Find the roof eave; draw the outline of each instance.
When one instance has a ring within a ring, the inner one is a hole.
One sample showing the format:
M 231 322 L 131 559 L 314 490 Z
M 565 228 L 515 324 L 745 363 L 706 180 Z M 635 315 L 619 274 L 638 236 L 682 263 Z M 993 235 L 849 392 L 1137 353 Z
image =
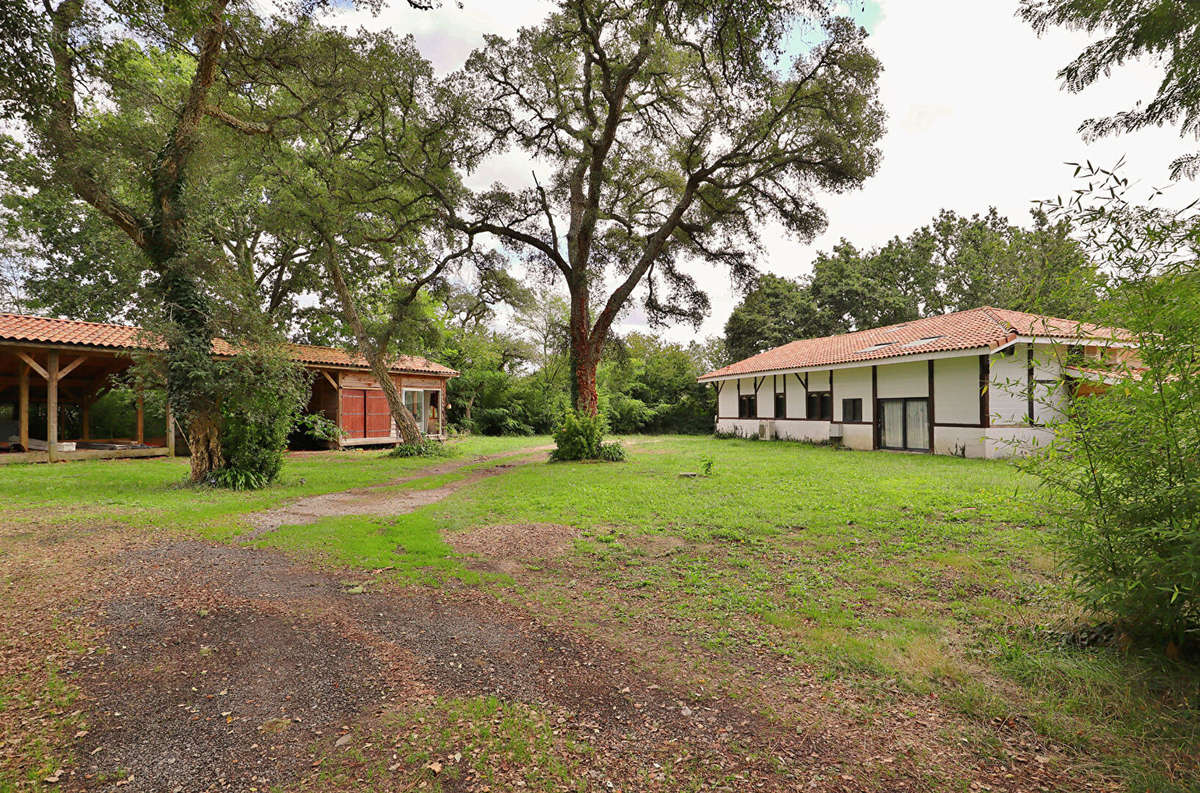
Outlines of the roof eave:
M 711 372 L 701 376 L 696 380 L 703 383 L 744 378 L 839 369 L 858 368 L 875 365 L 883 365 L 981 354 L 990 352 L 994 349 L 988 345 L 947 350 L 918 352 L 905 355 L 866 359 L 847 362 L 788 367 L 780 367 L 720 375 Z

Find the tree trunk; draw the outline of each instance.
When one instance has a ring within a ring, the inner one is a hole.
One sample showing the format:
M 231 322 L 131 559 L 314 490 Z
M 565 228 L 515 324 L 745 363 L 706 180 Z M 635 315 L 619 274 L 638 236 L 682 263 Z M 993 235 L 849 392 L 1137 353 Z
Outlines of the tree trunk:
M 592 353 L 590 345 L 581 352 L 572 354 L 573 364 L 573 383 L 576 396 L 575 404 L 577 410 L 588 415 L 594 416 L 598 414 L 597 372 L 599 360 L 599 356 Z
M 407 444 L 420 444 L 423 438 L 414 417 L 404 404 L 400 393 L 390 375 L 390 371 L 384 356 L 384 345 L 379 344 L 367 334 L 353 297 L 346 282 L 339 263 L 335 259 L 333 245 L 327 241 L 328 254 L 325 258 L 326 269 L 333 284 L 345 317 L 355 337 L 359 351 L 364 357 L 380 384 L 403 442 Z
M 588 290 L 584 284 L 571 289 L 570 306 L 570 352 L 572 401 L 576 410 L 591 416 L 598 415 L 598 397 L 596 377 L 599 360 L 599 351 L 600 346 L 592 336 L 588 303 Z
M 190 413 L 187 422 L 187 435 L 190 453 L 190 481 L 195 482 L 204 482 L 210 474 L 220 468 L 223 464 L 220 442 L 220 416 L 214 412 L 207 411 L 201 412 Z
M 187 437 L 191 462 L 191 482 L 202 482 L 223 464 L 220 442 L 221 419 L 218 394 L 220 383 L 212 353 L 213 334 L 209 321 L 208 301 L 194 275 L 181 262 L 161 262 L 164 275 L 160 283 L 168 316 L 168 326 L 166 330 L 167 391 L 172 411 L 180 419 Z
M 388 367 L 381 355 L 376 354 L 368 358 L 372 371 L 378 379 L 403 442 L 407 444 L 420 444 L 423 440 L 420 429 L 416 422 L 415 418 L 403 403 L 402 395 L 391 377 Z

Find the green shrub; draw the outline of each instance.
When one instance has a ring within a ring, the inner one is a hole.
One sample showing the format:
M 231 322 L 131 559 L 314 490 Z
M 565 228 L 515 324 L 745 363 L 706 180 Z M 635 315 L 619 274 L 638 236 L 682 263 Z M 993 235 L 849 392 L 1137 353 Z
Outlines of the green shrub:
M 335 421 L 328 418 L 322 413 L 298 414 L 292 429 L 292 433 L 301 438 L 307 443 L 312 444 L 333 442 L 338 440 L 344 433 Z
M 601 443 L 597 459 L 610 462 L 620 462 L 626 460 L 626 451 L 622 444 L 618 441 Z
M 422 457 L 450 457 L 450 450 L 438 441 L 425 439 L 418 443 L 401 443 L 387 454 L 391 457 L 401 458 Z
M 594 460 L 619 461 L 625 460 L 625 451 L 618 441 L 605 443 L 603 439 L 608 430 L 607 422 L 602 415 L 591 415 L 577 411 L 569 411 L 554 434 L 556 449 L 550 454 L 553 461 Z
M 1126 183 L 1109 173 L 1092 171 L 1085 175 L 1102 183 L 1059 210 L 1075 223 L 1093 259 L 1114 277 L 1107 298 L 1108 324 L 1128 329 L 1137 348 L 1135 360 L 1116 354 L 1103 361 L 1089 359 L 1082 365 L 1103 371 L 1106 384 L 1096 393 L 1075 397 L 1068 416 L 1056 426 L 1055 441 L 1021 465 L 1043 480 L 1051 505 L 1059 516 L 1065 560 L 1073 571 L 1076 595 L 1099 619 L 1116 623 L 1125 634 L 1166 642 L 1169 646 L 1200 645 L 1200 431 L 1200 379 L 1197 375 L 1196 350 L 1200 348 L 1200 280 L 1196 252 L 1200 247 L 1200 215 L 1193 211 L 1168 212 L 1125 202 Z
M 615 431 L 621 433 L 632 433 L 642 431 L 655 416 L 655 411 L 641 400 L 619 393 L 613 395 L 609 398 L 604 412 L 610 426 Z
M 245 350 L 234 358 L 219 362 L 223 393 L 220 401 L 222 466 L 210 474 L 208 481 L 213 485 L 235 489 L 254 489 L 264 487 L 276 479 L 281 468 L 287 439 L 310 395 L 310 376 L 280 349 L 262 347 Z

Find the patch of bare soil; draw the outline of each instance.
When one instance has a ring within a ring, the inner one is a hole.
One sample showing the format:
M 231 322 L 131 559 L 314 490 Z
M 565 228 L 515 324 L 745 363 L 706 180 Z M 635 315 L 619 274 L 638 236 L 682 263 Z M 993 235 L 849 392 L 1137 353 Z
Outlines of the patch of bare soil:
M 503 473 L 517 466 L 545 461 L 544 446 L 511 454 L 441 464 L 424 469 L 417 473 L 373 486 L 301 498 L 279 507 L 248 515 L 243 519 L 254 528 L 242 537 L 243 541 L 250 542 L 285 525 L 305 525 L 327 517 L 345 515 L 395 515 L 408 513 L 422 506 L 438 502 L 460 489 L 483 479 Z M 464 477 L 431 489 L 396 490 L 396 486 L 424 478 L 448 473 L 481 460 L 509 460 L 475 470 Z
M 477 526 L 467 530 L 453 532 L 446 535 L 446 540 L 460 553 L 474 557 L 473 566 L 485 570 L 510 574 L 521 571 L 526 563 L 553 559 L 566 551 L 579 532 L 576 528 L 567 525 L 548 523 L 527 523 Z
M 110 788 L 115 781 L 128 781 L 128 790 L 177 791 L 270 785 L 294 775 L 298 767 L 308 766 L 306 747 L 378 703 L 384 680 L 379 664 L 364 647 L 348 642 L 335 631 L 306 620 L 247 609 L 221 610 L 206 616 L 141 597 L 109 604 L 105 615 L 113 644 L 109 655 L 91 657 L 74 671 L 93 704 L 92 728 L 80 741 L 77 756 L 86 758 L 80 788 Z
M 735 780 L 729 789 L 788 790 L 795 769 L 817 767 L 842 751 L 827 738 L 785 730 L 730 701 L 694 701 L 688 692 L 648 674 L 609 646 L 543 625 L 523 610 L 475 590 L 448 592 L 388 587 L 353 596 L 335 579 L 264 551 L 180 541 L 128 554 L 121 586 L 99 616 L 109 652 L 80 660 L 70 671 L 83 690 L 90 731 L 76 739 L 75 753 L 82 763 L 63 779 L 84 790 L 127 780 L 126 791 L 237 789 L 302 783 L 332 753 L 346 726 L 356 735 L 382 710 L 432 695 L 457 698 L 488 695 L 537 707 L 595 749 L 592 760 L 605 778 L 633 783 L 645 769 L 685 755 L 717 778 Z

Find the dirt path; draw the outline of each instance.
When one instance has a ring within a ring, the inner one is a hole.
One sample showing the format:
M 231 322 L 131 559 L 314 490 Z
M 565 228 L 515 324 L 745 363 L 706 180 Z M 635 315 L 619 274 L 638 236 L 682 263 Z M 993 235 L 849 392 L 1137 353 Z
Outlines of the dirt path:
M 371 486 L 301 498 L 271 509 L 246 515 L 243 520 L 254 528 L 241 537 L 243 542 L 252 542 L 284 525 L 306 525 L 326 517 L 344 515 L 394 515 L 408 513 L 422 506 L 438 502 L 460 489 L 477 481 L 506 472 L 517 466 L 546 461 L 551 446 L 538 446 L 495 455 L 447 462 L 421 469 L 411 474 Z M 491 461 L 496 463 L 472 471 L 462 478 L 451 481 L 439 487 L 426 489 L 397 489 L 400 485 L 429 477 L 452 473 L 462 468 Z
M 381 750 L 396 784 L 421 778 L 427 771 L 404 761 L 378 732 L 385 714 L 439 698 L 491 697 L 541 713 L 546 735 L 565 736 L 588 751 L 564 750 L 594 781 L 587 789 L 664 790 L 646 770 L 673 765 L 711 779 L 730 779 L 737 790 L 781 790 L 848 751 L 823 735 L 788 732 L 732 702 L 702 702 L 634 666 L 625 656 L 600 643 L 544 626 L 529 614 L 473 589 L 451 592 L 386 586 L 350 595 L 334 576 L 300 566 L 273 552 L 192 542 L 176 542 L 125 553 L 115 579 L 124 582 L 96 615 L 110 651 L 85 657 L 69 671 L 82 687 L 90 728 L 74 740 L 80 765 L 64 775 L 70 789 L 111 789 L 114 781 L 128 780 L 125 791 L 238 790 L 307 787 L 350 752 L 369 756 Z M 490 790 L 516 789 L 528 770 L 497 753 Z M 444 790 L 487 790 L 478 770 L 465 765 L 439 780 Z M 445 749 L 447 765 L 469 748 L 460 744 Z

